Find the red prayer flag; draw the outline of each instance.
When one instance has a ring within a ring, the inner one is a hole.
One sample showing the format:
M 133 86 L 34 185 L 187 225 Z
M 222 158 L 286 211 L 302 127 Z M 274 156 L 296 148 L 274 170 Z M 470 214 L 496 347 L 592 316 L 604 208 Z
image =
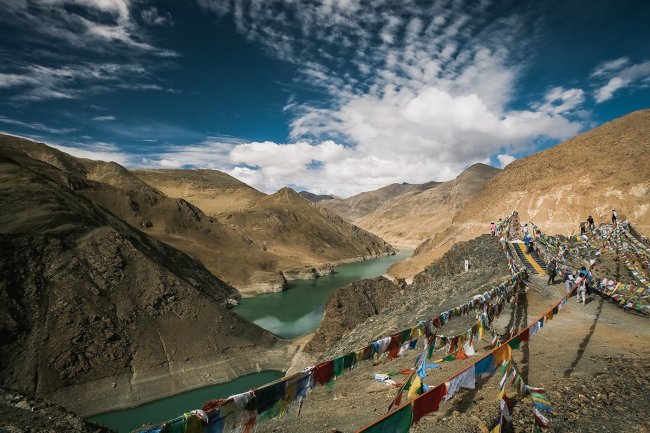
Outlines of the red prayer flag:
M 413 406 L 413 423 L 417 422 L 423 417 L 430 413 L 437 411 L 440 403 L 446 393 L 446 385 L 443 383 L 421 395 L 414 400 L 412 404 Z

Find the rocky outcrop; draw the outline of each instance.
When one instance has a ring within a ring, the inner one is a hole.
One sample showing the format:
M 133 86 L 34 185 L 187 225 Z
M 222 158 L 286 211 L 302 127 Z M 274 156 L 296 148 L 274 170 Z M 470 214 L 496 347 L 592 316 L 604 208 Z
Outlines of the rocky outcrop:
M 110 429 L 90 423 L 62 407 L 43 399 L 31 397 L 21 392 L 0 388 L 0 431 L 10 433 L 45 432 L 90 433 L 114 433 Z
M 356 281 L 338 289 L 331 295 L 325 306 L 323 322 L 313 337 L 305 347 L 305 351 L 315 353 L 324 352 L 343 334 L 348 332 L 371 317 L 380 314 L 383 310 L 399 292 L 400 288 L 384 277 L 380 277 L 373 279 L 368 279 Z

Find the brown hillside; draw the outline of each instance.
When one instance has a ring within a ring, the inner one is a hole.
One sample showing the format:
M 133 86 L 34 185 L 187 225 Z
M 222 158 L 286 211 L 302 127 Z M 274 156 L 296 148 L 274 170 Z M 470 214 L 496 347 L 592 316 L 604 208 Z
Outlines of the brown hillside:
M 619 221 L 627 218 L 643 233 L 650 235 L 650 110 L 635 112 L 578 135 L 556 146 L 513 162 L 487 183 L 482 191 L 466 203 L 454 221 L 452 226 L 421 245 L 410 260 L 393 266 L 390 270 L 392 275 L 406 277 L 411 276 L 443 253 L 455 242 L 468 239 L 488 231 L 490 222 L 514 210 L 518 211 L 522 222 L 531 221 L 540 226 L 544 232 L 570 234 L 579 232 L 579 222 L 592 215 L 597 223 L 610 221 L 611 209 L 617 209 Z
M 264 292 L 281 290 L 286 283 L 279 271 L 292 265 L 265 251 L 249 238 L 244 238 L 215 218 L 206 216 L 200 209 L 183 199 L 171 198 L 141 180 L 119 164 L 76 158 L 42 144 L 14 137 L 0 136 L 0 149 L 11 152 L 14 159 L 22 161 L 24 165 L 89 199 L 135 227 L 201 261 L 211 273 L 233 285 L 246 296 Z M 36 164 L 35 159 L 49 164 Z M 58 170 L 48 165 L 53 164 Z
M 313 204 L 291 189 L 285 188 L 271 195 L 266 195 L 230 176 L 215 170 L 136 170 L 138 176 L 169 195 L 177 194 L 218 219 L 243 238 L 256 245 L 259 250 L 276 259 L 275 263 L 266 265 L 263 269 L 282 271 L 290 278 L 313 275 L 306 269 L 328 262 L 341 262 L 361 259 L 393 252 L 392 248 L 382 240 L 346 222 L 339 217 Z M 266 290 L 258 284 L 252 286 L 251 290 Z M 250 257 L 242 257 L 242 262 L 251 261 Z M 242 268 L 240 263 L 235 269 Z
M 305 264 L 323 262 L 338 262 L 346 260 L 367 258 L 394 252 L 391 246 L 378 237 L 346 222 L 334 213 L 307 200 L 289 188 L 284 188 L 273 194 L 262 198 L 244 211 L 230 213 L 226 218 L 226 222 L 235 230 L 247 237 L 254 239 L 268 251 L 279 256 L 289 258 L 297 263 Z
M 348 221 L 353 222 L 359 219 L 381 207 L 386 201 L 410 192 L 420 192 L 436 186 L 438 182 L 430 182 L 423 184 L 412 184 L 404 183 L 400 184 L 396 183 L 371 191 L 361 193 L 345 199 L 320 200 L 318 204 L 334 212 Z
M 193 170 L 148 169 L 144 170 L 133 170 L 134 174 L 149 184 L 163 192 L 170 197 L 181 197 L 197 206 L 209 215 L 217 215 L 246 209 L 254 202 L 265 196 L 263 193 L 227 174 L 216 170 L 200 169 Z
M 433 234 L 441 231 L 450 226 L 453 218 L 466 202 L 480 191 L 488 180 L 498 174 L 500 170 L 484 164 L 474 164 L 453 180 L 436 185 L 423 191 L 419 190 L 411 191 L 393 198 L 372 212 L 356 220 L 355 224 L 395 244 L 415 246 Z
M 286 346 L 273 335 L 230 312 L 223 303 L 237 294 L 235 289 L 215 277 L 192 258 L 132 227 L 75 191 L 89 181 L 72 176 L 49 164 L 32 159 L 20 152 L 0 148 L 0 266 L 0 384 L 55 401 L 83 415 L 160 397 L 204 384 L 207 372 L 212 372 L 211 381 L 221 381 L 262 368 L 279 368 L 287 359 L 278 359 Z M 260 361 L 260 349 L 269 354 Z M 267 362 L 267 367 L 259 367 L 258 362 Z M 187 344 L 198 339 L 201 344 Z M 246 363 L 248 357 L 257 361 Z M 71 182 L 61 184 L 66 177 Z

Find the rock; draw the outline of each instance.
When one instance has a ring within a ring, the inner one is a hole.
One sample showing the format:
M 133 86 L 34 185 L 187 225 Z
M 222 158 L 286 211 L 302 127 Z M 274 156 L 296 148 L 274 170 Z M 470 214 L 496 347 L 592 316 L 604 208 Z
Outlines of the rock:
M 21 400 L 16 404 L 14 405 L 18 408 L 25 410 L 30 410 L 30 412 L 32 408 L 30 404 L 25 400 Z

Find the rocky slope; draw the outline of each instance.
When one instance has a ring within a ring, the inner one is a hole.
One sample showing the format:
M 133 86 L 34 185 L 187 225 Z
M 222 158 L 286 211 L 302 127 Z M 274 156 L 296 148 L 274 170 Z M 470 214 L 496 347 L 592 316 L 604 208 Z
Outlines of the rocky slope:
M 489 223 L 516 209 L 522 222 L 533 221 L 546 232 L 569 234 L 579 233 L 579 222 L 592 215 L 597 223 L 609 221 L 612 208 L 617 210 L 619 220 L 628 219 L 643 233 L 650 234 L 650 129 L 650 110 L 635 112 L 578 135 L 556 146 L 513 162 L 491 179 L 479 193 L 468 201 L 458 213 L 450 227 L 438 233 L 418 247 L 410 260 L 395 265 L 388 271 L 395 276 L 409 278 L 445 251 L 455 242 L 472 238 L 489 230 Z
M 196 260 L 134 228 L 79 193 L 88 180 L 74 176 L 54 166 L 3 146 L 0 152 L 0 268 L 0 383 L 40 397 L 44 396 L 84 415 L 174 393 L 212 381 L 221 381 L 262 368 L 277 368 L 285 363 L 286 345 L 271 334 L 231 313 L 223 304 L 237 294 L 236 290 L 211 274 Z M 264 366 L 246 360 L 258 357 L 260 350 L 265 352 Z M 201 344 L 187 344 L 199 338 Z M 213 372 L 211 379 L 206 379 L 206 372 Z M 65 160 L 60 165 L 76 162 Z
M 42 399 L 32 398 L 22 393 L 0 388 L 0 431 L 10 433 L 48 432 L 82 433 L 113 433 L 108 429 L 85 421 L 73 413 L 68 411 L 62 407 Z
M 491 178 L 498 174 L 500 170 L 484 164 L 474 164 L 464 171 L 453 180 L 437 184 L 424 190 L 416 189 L 397 196 L 389 200 L 373 211 L 355 220 L 355 224 L 395 244 L 402 245 L 415 246 L 426 239 L 450 226 L 453 219 L 466 202 L 476 195 Z
M 146 183 L 118 164 L 76 158 L 42 144 L 18 138 L 0 135 L 0 149 L 12 152 L 14 159 L 24 158 L 23 164 L 40 173 L 47 171 L 49 176 L 63 186 L 74 190 L 76 194 L 84 196 L 140 230 L 182 251 L 203 263 L 210 272 L 234 286 L 245 296 L 264 292 L 281 290 L 287 285 L 280 271 L 283 267 L 290 267 L 293 263 L 285 263 L 281 258 L 266 252 L 252 240 L 237 233 L 214 217 L 208 216 L 191 203 L 181 198 L 172 198 Z M 51 170 L 48 166 L 53 166 L 59 170 Z M 35 161 L 48 163 L 39 165 Z
M 185 170 L 181 169 L 143 169 L 131 171 L 139 178 L 163 192 L 168 196 L 182 198 L 194 204 L 207 214 L 212 216 L 216 216 L 246 209 L 255 202 L 266 195 L 231 176 L 218 170 L 200 169 Z
M 400 292 L 401 288 L 382 276 L 374 279 L 359 280 L 337 289 L 330 297 L 324 307 L 325 311 L 323 323 L 317 330 L 306 346 L 304 350 L 311 353 L 317 353 L 324 352 L 344 334 L 348 332 L 356 326 L 371 317 L 380 314 Z
M 480 293 L 508 278 L 510 274 L 505 257 L 497 240 L 493 236 L 485 235 L 468 242 L 459 243 L 415 277 L 414 283 L 404 288 L 400 288 L 384 278 L 358 281 L 335 291 L 326 304 L 323 322 L 305 350 L 315 353 L 321 352 L 325 358 L 354 350 L 365 345 L 371 340 L 400 331 L 421 319 L 425 319 L 464 302 L 475 294 Z M 469 260 L 471 266 L 468 272 L 464 271 L 464 259 Z M 458 324 L 462 327 L 467 325 L 460 320 Z M 457 324 L 450 324 L 452 329 Z
M 148 183 L 170 196 L 184 198 L 226 225 L 257 248 L 275 259 L 275 263 L 257 261 L 262 270 L 282 271 L 287 278 L 303 278 L 313 275 L 312 269 L 329 262 L 333 263 L 364 259 L 394 252 L 393 248 L 381 239 L 349 223 L 332 213 L 316 206 L 291 189 L 286 188 L 271 195 L 266 195 L 227 175 L 215 170 L 138 170 L 134 173 Z M 231 268 L 240 269 L 243 263 L 257 263 L 249 256 L 238 265 L 233 264 Z M 256 287 L 250 284 L 252 291 Z
M 394 198 L 411 192 L 415 193 L 424 191 L 437 185 L 437 182 L 430 182 L 423 184 L 419 184 L 397 183 L 385 186 L 376 190 L 360 193 L 345 199 L 340 199 L 322 200 L 318 201 L 319 205 L 328 209 L 334 212 L 350 222 L 354 222 L 376 210 L 382 206 L 385 202 Z
M 394 253 L 394 249 L 382 239 L 347 222 L 334 213 L 307 200 L 289 188 L 284 188 L 273 194 L 266 196 L 257 201 L 244 211 L 230 213 L 225 219 L 227 224 L 242 235 L 254 239 L 267 251 L 281 257 L 288 258 L 298 264 L 305 265 L 322 262 L 338 262 L 363 259 Z

